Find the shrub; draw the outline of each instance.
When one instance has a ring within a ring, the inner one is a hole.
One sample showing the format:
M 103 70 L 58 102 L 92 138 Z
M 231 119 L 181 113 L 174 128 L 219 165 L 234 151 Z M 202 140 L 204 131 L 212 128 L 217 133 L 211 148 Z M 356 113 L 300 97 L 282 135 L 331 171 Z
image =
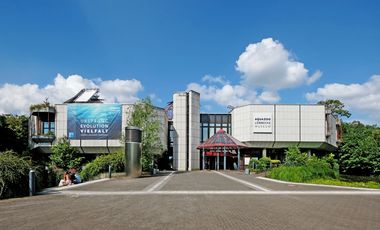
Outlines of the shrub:
M 271 160 L 270 162 L 273 168 L 274 167 L 278 167 L 281 163 L 281 161 L 279 160 Z
M 269 177 L 276 179 L 294 182 L 306 182 L 311 180 L 320 179 L 329 179 L 333 178 L 334 179 L 339 178 L 339 166 L 335 163 L 331 161 L 331 155 L 322 158 L 318 158 L 315 156 L 310 157 L 305 163 L 304 165 L 297 165 L 299 166 L 291 165 L 285 165 L 272 169 L 269 174 Z
M 124 153 L 122 151 L 114 153 L 100 156 L 91 162 L 85 165 L 84 169 L 80 173 L 83 180 L 89 180 L 108 170 L 108 166 L 111 165 L 113 173 L 114 172 L 119 172 L 124 171 Z
M 28 173 L 30 168 L 29 164 L 26 160 L 15 155 L 14 151 L 8 151 L 0 153 L 0 198 L 7 198 L 14 197 L 23 196 L 28 194 Z
M 308 158 L 307 154 L 305 153 L 301 153 L 301 152 L 298 147 L 294 146 L 290 146 L 285 152 L 286 155 L 285 160 L 285 165 L 290 166 L 298 166 L 305 165 Z
M 256 172 L 261 172 L 265 171 L 270 168 L 271 163 L 271 159 L 267 157 L 263 157 L 258 160 L 252 158 L 250 161 L 249 166 L 250 170 L 253 170 L 253 165 L 255 165 Z

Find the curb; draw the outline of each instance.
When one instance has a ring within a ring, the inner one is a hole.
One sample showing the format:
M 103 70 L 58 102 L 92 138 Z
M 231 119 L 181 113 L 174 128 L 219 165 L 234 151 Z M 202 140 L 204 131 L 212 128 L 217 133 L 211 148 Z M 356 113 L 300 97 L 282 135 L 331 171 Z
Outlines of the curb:
M 105 178 L 101 179 L 95 180 L 84 182 L 79 184 L 75 184 L 66 186 L 58 187 L 53 187 L 44 189 L 40 192 L 37 194 L 45 194 L 53 192 L 56 192 L 64 190 L 68 190 L 68 189 L 81 187 L 92 184 L 96 183 L 111 180 L 108 178 Z
M 289 184 L 301 185 L 310 186 L 324 187 L 337 188 L 351 189 L 356 190 L 373 191 L 380 191 L 379 189 L 366 188 L 362 188 L 345 186 L 330 185 L 318 184 L 311 184 L 307 183 L 293 182 L 283 181 L 275 179 L 263 177 L 259 176 L 261 177 L 256 177 L 256 178 L 269 181 L 276 182 L 276 183 Z

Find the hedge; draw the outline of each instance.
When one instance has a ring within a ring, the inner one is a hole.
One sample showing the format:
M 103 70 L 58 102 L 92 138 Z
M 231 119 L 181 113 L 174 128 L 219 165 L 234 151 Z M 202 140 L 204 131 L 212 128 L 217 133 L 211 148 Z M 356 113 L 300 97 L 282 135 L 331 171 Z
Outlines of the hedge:
M 293 182 L 307 182 L 311 180 L 320 179 L 330 179 L 330 178 L 334 179 L 339 178 L 339 166 L 336 164 L 330 164 L 326 158 L 319 159 L 315 157 L 313 157 L 307 161 L 305 165 L 297 166 L 288 166 L 284 165 L 276 168 L 274 168 L 270 171 L 268 175 L 270 178 L 288 181 Z
M 117 152 L 115 153 L 108 154 L 106 155 L 102 155 L 98 157 L 91 162 L 85 165 L 83 170 L 82 170 L 80 174 L 81 174 L 82 180 L 86 181 L 91 179 L 108 170 L 109 165 L 111 165 L 113 173 L 114 172 L 120 172 L 124 171 L 124 153 L 122 152 Z

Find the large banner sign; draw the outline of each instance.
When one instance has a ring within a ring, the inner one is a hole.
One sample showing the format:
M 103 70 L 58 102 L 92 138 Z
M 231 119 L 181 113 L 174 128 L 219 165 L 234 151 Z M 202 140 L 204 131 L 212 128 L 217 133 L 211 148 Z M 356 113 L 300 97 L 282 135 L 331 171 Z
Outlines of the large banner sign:
M 121 117 L 122 113 L 121 104 L 68 104 L 67 109 L 67 135 L 69 139 L 80 139 L 84 140 L 93 139 L 120 139 L 121 135 L 122 118 Z
M 254 113 L 253 115 L 254 125 L 253 129 L 254 133 L 272 133 L 272 113 Z

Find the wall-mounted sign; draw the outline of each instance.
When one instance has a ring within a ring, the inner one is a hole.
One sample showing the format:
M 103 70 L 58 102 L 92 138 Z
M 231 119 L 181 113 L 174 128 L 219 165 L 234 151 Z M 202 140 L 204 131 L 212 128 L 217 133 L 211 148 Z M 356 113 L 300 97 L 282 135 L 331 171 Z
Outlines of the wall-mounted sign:
M 67 130 L 69 139 L 80 139 L 84 140 L 89 139 L 120 139 L 121 135 L 121 131 L 122 121 L 121 117 L 122 111 L 120 104 L 89 104 L 80 103 L 76 104 L 68 104 L 67 109 Z
M 272 126 L 273 122 L 272 117 L 272 113 L 253 113 L 253 123 L 254 121 L 253 128 L 253 132 L 256 133 L 272 133 Z

